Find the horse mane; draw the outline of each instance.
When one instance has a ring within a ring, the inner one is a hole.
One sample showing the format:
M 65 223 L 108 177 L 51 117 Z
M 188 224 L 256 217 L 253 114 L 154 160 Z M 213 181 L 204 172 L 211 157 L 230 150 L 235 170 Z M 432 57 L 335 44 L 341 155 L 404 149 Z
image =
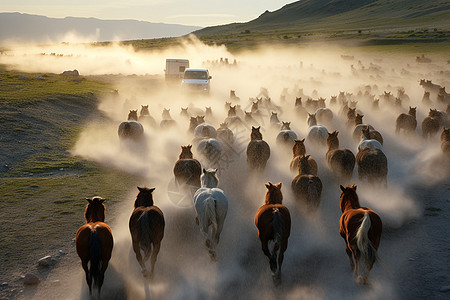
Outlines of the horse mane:
M 344 186 L 340 185 L 341 192 L 340 199 L 340 207 L 342 212 L 343 212 L 347 209 L 351 208 L 354 209 L 360 208 L 360 205 L 358 196 L 356 192 L 357 185 L 353 184 L 352 186 L 342 187 Z
M 281 186 L 282 186 L 281 182 L 275 185 L 274 185 L 270 182 L 266 183 L 267 191 L 265 197 L 265 204 L 282 204 L 283 196 L 281 192 Z
M 85 209 L 85 213 L 84 215 L 87 223 L 96 222 L 104 222 L 105 218 L 105 207 L 103 203 L 106 200 L 98 196 L 96 196 L 91 199 L 89 198 L 85 198 L 88 202 Z
M 299 174 L 302 175 L 312 174 L 310 165 L 308 161 L 308 160 L 310 156 L 311 155 L 307 155 L 303 154 L 300 158 L 299 163 Z
M 141 187 L 137 187 L 139 191 L 139 192 L 136 198 L 134 205 L 135 208 L 142 206 L 146 207 L 154 205 L 153 196 L 152 192 L 156 189 L 154 188 Z

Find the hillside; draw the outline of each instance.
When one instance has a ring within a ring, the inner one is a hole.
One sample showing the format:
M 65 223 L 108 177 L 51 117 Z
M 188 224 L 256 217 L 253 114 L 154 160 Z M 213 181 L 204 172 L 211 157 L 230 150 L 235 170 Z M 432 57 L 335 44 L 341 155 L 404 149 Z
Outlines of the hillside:
M 200 28 L 195 26 L 188 26 L 173 24 L 155 23 L 133 20 L 102 20 L 94 18 L 77 18 L 73 17 L 59 18 L 50 18 L 43 16 L 15 13 L 0 13 L 0 27 L 9 29 L 0 31 L 0 44 L 4 44 L 6 41 L 11 40 L 15 42 L 34 42 L 39 43 L 52 41 L 53 42 L 64 42 L 68 40 L 63 37 L 69 33 L 86 39 L 86 42 L 122 40 L 152 39 L 157 38 L 182 36 Z
M 450 5 L 448 1 L 440 1 L 404 0 L 397 1 L 383 0 L 303 0 L 286 5 L 280 9 L 272 12 L 266 11 L 257 18 L 246 23 L 235 23 L 221 26 L 207 27 L 194 32 L 198 36 L 225 34 L 260 31 L 309 32 L 321 32 L 345 30 L 386 30 L 425 27 L 426 28 L 435 28 L 448 31 L 450 27 Z

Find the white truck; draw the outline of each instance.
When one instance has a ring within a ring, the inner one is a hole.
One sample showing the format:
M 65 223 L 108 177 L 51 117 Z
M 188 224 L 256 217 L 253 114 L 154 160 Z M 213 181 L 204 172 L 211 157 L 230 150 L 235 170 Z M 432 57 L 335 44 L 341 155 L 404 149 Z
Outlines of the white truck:
M 165 79 L 168 80 L 182 80 L 185 69 L 189 68 L 189 60 L 187 59 L 166 59 L 166 67 L 164 71 L 165 73 Z
M 204 93 L 209 94 L 210 90 L 210 81 L 213 77 L 209 75 L 209 71 L 206 69 L 201 69 L 187 68 L 184 73 L 181 85 L 183 90 L 187 91 L 196 92 L 200 92 Z

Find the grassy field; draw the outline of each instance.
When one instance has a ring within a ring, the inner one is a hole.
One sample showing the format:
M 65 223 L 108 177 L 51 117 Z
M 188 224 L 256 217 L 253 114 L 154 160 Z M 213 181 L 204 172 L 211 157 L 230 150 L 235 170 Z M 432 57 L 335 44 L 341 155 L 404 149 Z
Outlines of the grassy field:
M 107 206 L 112 206 L 121 199 L 135 178 L 113 169 L 107 169 L 99 165 L 71 155 L 69 151 L 73 146 L 86 122 L 104 118 L 97 110 L 97 98 L 110 91 L 111 85 L 107 82 L 80 77 L 74 77 L 51 74 L 33 74 L 10 71 L 0 68 L 0 108 L 2 112 L 0 119 L 1 132 L 0 137 L 0 217 L 3 221 L 0 243 L 1 280 L 12 280 L 11 276 L 22 274 L 40 258 L 66 246 L 70 245 L 78 227 L 84 222 L 83 213 L 86 202 L 84 198 L 99 195 L 107 199 Z

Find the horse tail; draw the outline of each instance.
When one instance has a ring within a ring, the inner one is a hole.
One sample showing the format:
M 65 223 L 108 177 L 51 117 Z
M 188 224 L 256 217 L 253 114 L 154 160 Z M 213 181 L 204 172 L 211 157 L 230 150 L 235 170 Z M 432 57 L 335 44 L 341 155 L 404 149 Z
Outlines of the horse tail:
M 212 241 L 214 241 L 218 229 L 218 225 L 216 213 L 216 200 L 212 197 L 208 197 L 206 200 L 205 221 L 203 225 L 203 229 L 206 235 L 207 235 L 208 231 L 208 225 L 209 221 L 211 222 L 212 226 L 212 235 L 210 239 Z
M 274 249 L 275 251 L 281 247 L 281 245 L 283 234 L 284 222 L 282 218 L 281 214 L 278 208 L 273 209 L 273 219 L 272 224 L 274 240 Z
M 365 212 L 360 225 L 357 231 L 356 236 L 357 246 L 362 255 L 363 256 L 365 257 L 369 256 L 371 260 L 375 261 L 378 258 L 377 251 L 370 240 L 368 236 L 368 233 L 372 225 L 371 219 L 370 218 L 370 214 L 367 212 Z
M 149 214 L 149 211 L 145 211 L 147 212 L 142 213 L 138 220 L 140 228 L 140 247 L 144 252 L 144 258 L 148 258 L 151 252 L 151 246 L 153 238 L 152 237 L 152 232 L 150 226 L 150 222 L 148 214 Z
M 102 252 L 102 247 L 100 238 L 97 232 L 95 231 L 91 231 L 89 241 L 90 263 L 90 271 L 89 271 L 94 281 L 94 286 L 99 285 L 98 281 L 100 276 L 101 265 L 102 261 L 101 262 Z

